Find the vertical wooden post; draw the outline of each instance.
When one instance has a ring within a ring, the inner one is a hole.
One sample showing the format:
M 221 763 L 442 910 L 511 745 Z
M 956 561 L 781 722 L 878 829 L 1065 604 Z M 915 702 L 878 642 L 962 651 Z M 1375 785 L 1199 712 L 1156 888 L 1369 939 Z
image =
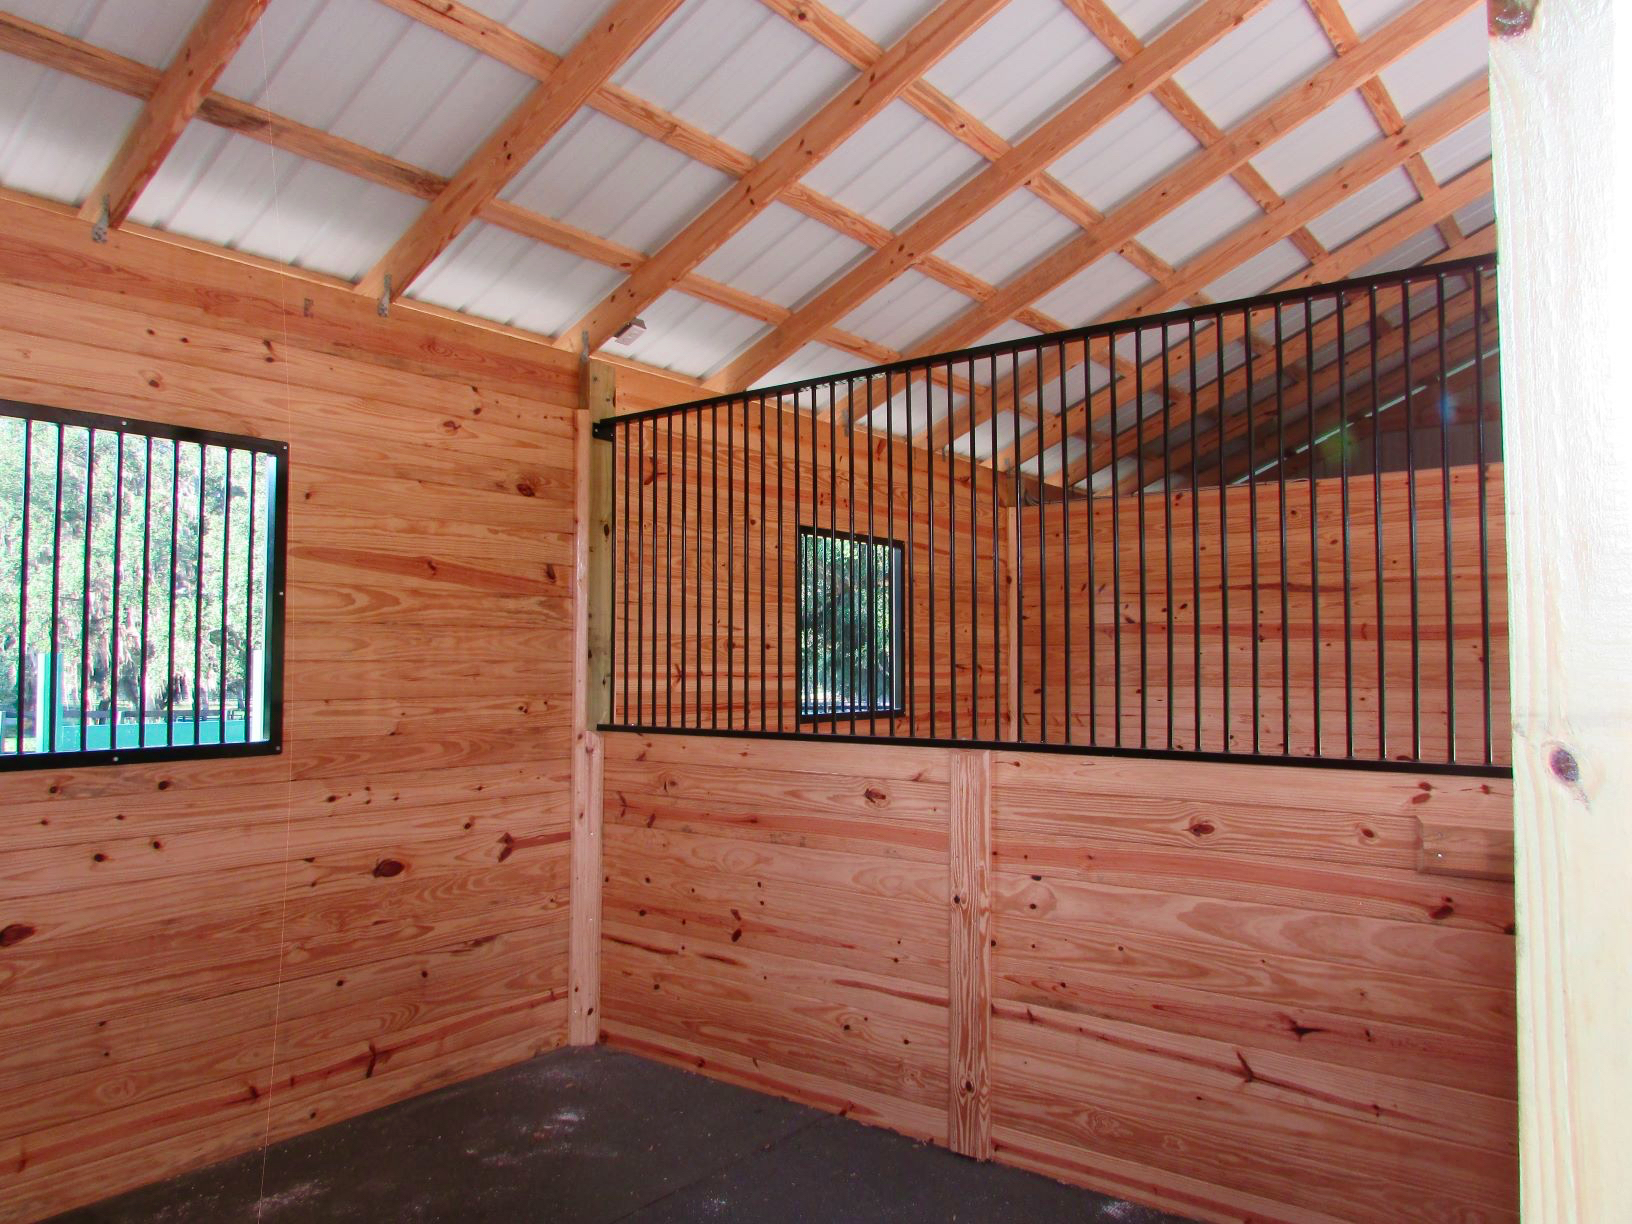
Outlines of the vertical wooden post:
M 572 771 L 572 799 L 568 1041 L 577 1046 L 597 1043 L 600 1031 L 600 946 L 602 879 L 602 751 L 598 725 L 610 716 L 612 469 L 603 445 L 592 438 L 595 423 L 613 414 L 614 402 L 614 366 L 588 359 L 580 364 L 581 407 L 575 430 L 575 495 Z
M 1631 12 L 1618 0 L 1495 0 L 1492 4 L 1492 105 L 1504 352 L 1502 361 L 1515 781 L 1521 1206 L 1531 1223 L 1625 1219 L 1632 1197 L 1627 1101 L 1632 1095 L 1632 638 L 1632 417 L 1623 383 L 1627 285 L 1632 281 L 1632 150 Z
M 950 877 L 949 1084 L 948 1146 L 954 1151 L 983 1161 L 993 1155 L 990 1112 L 991 916 L 990 875 L 991 847 L 991 756 L 988 751 L 954 750 L 950 752 L 950 821 L 949 854 Z

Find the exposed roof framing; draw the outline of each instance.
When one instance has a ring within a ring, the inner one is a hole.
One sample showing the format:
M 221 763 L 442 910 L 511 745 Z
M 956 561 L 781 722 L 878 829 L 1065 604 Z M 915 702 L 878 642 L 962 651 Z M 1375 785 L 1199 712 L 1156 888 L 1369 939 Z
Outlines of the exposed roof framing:
M 365 260 L 310 265 L 372 296 L 469 311 L 570 347 L 606 345 L 637 312 L 675 339 L 665 351 L 612 343 L 609 356 L 669 364 L 685 384 L 716 391 L 935 352 L 1350 275 L 1381 263 L 1452 257 L 1489 245 L 1486 92 L 1467 54 L 1484 50 L 1466 0 L 1058 0 L 555 0 L 311 0 L 304 19 L 356 31 L 356 57 L 325 60 L 337 98 L 374 93 L 371 124 L 302 105 L 278 114 L 241 49 L 268 0 L 152 0 L 146 24 L 172 32 L 139 39 L 140 4 L 67 10 L 14 0 L 37 23 L 0 10 L 0 50 L 140 100 L 120 148 L 100 151 L 98 171 L 71 189 L 32 188 L 15 174 L 17 113 L 0 98 L 0 187 L 39 191 L 98 218 L 171 227 L 150 202 L 199 172 L 191 119 L 292 153 L 295 180 L 311 162 L 343 173 L 361 195 L 350 219 L 398 215 L 397 230 L 370 236 Z M 677 174 L 716 175 L 706 192 L 624 177 L 618 197 L 650 200 L 662 223 L 637 230 L 528 190 L 529 175 L 551 177 L 565 147 L 606 134 Z M 1058 413 L 956 370 L 931 376 L 956 397 L 962 433 L 998 414 L 1047 427 L 1004 437 L 985 461 L 1042 471 L 1037 451 L 1104 418 L 1105 392 Z M 890 165 L 892 135 L 916 124 L 903 151 L 944 146 L 938 170 L 902 174 L 887 209 L 843 167 Z M 1100 342 L 1094 361 L 1161 397 L 1175 423 L 1194 415 L 1188 383 Z M 184 239 L 252 230 L 267 182 L 241 182 L 242 204 L 213 181 L 210 201 L 244 220 L 173 231 Z M 413 125 L 464 125 L 453 159 L 401 135 Z M 779 232 L 808 269 L 767 273 L 764 242 Z M 559 301 L 543 327 L 501 304 L 531 292 Z M 1093 462 L 1095 447 L 1051 461 L 1047 480 L 1076 482 Z M 493 300 L 441 286 L 492 281 L 494 266 L 507 291 Z M 250 253 L 304 263 L 297 250 L 245 236 Z M 395 90 L 399 111 L 436 116 L 384 125 L 379 99 Z M 417 216 L 381 205 L 379 186 L 427 204 Z M 945 420 L 917 433 L 929 445 L 955 444 Z M 51 124 L 53 138 L 107 128 L 95 122 Z M 1450 27 L 1459 30 L 1454 75 L 1441 75 Z M 509 243 L 508 256 L 474 262 L 478 243 Z M 1263 328 L 1231 336 L 1222 338 L 1267 351 Z M 787 115 L 775 125 L 738 122 L 758 109 Z M 525 259 L 545 271 L 530 285 L 513 268 Z M 465 90 L 461 62 L 493 88 Z M 1051 381 L 1048 354 L 1026 377 Z M 1142 164 L 1143 143 L 1167 141 Z
M 503 122 L 442 189 L 415 223 L 361 281 L 357 289 L 366 295 L 391 298 L 402 292 L 453 240 L 612 75 L 678 7 L 681 0 L 620 0 Z
M 269 0 L 213 0 L 193 26 L 182 48 L 157 82 L 141 115 L 127 134 L 116 156 L 82 205 L 81 217 L 110 227 L 122 224 L 135 202 L 265 8 Z

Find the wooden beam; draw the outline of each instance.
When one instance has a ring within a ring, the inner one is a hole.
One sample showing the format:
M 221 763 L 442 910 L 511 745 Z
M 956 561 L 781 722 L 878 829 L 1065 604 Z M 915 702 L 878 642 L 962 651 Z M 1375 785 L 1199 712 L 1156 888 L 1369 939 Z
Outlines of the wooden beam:
M 682 0 L 617 0 L 547 78 L 502 122 L 407 231 L 357 285 L 359 293 L 386 301 L 396 298 L 504 188 L 617 69 L 646 41 L 679 5 Z
M 178 53 L 160 77 L 147 102 L 112 161 L 81 206 L 80 217 L 110 228 L 121 225 L 171 149 L 267 6 L 268 0 L 213 0 L 193 26 Z
M 991 1018 L 992 1002 L 991 926 L 992 895 L 991 890 L 992 827 L 991 756 L 989 751 L 957 750 L 950 753 L 950 796 L 949 873 L 950 894 L 949 1081 L 948 1145 L 955 1152 L 982 1161 L 993 1156 L 991 1109 Z
M 1632 1008 L 1632 932 L 1624 902 L 1632 872 L 1632 752 L 1632 659 L 1625 614 L 1632 601 L 1632 420 L 1620 388 L 1625 288 L 1632 266 L 1626 219 L 1632 208 L 1632 95 L 1625 67 L 1632 49 L 1632 12 L 1612 0 L 1491 5 L 1503 34 L 1490 45 L 1502 319 L 1514 342 L 1503 368 L 1517 880 L 1521 1208 L 1529 1224 L 1615 1219 L 1632 1203 L 1627 1100 L 1632 1097 L 1632 1046 L 1626 1039 Z
M 613 493 L 609 457 L 592 437 L 595 424 L 615 414 L 615 370 L 599 360 L 580 364 L 581 408 L 576 417 L 574 457 L 573 682 L 571 880 L 571 914 L 569 948 L 569 1041 L 576 1045 L 595 1045 L 600 1031 L 600 956 L 603 804 L 601 724 L 611 717 L 612 584 L 611 519 Z
M 1198 6 L 1137 56 L 1112 70 L 1018 144 L 901 233 L 894 244 L 880 250 L 839 279 L 708 382 L 719 391 L 739 390 L 796 351 L 823 327 L 832 324 L 1025 183 L 1032 177 L 1152 90 L 1263 6 L 1266 0 L 1229 0 L 1223 3 Z
M 928 352 L 954 349 L 989 330 L 1016 302 L 1030 302 L 1048 292 L 1200 192 L 1398 58 L 1423 43 L 1471 7 L 1470 0 L 1421 0 L 1345 56 L 1331 62 L 1265 105 L 1229 132 L 1226 140 L 1198 152 L 1107 216 L 1105 224 L 1057 247 L 1003 285 L 998 295 L 973 307 L 928 338 L 921 347 Z
M 1485 162 L 1448 183 L 1429 198 L 1408 207 L 1336 249 L 1322 264 L 1300 271 L 1273 287 L 1272 292 L 1307 287 L 1347 277 L 1369 262 L 1485 194 L 1490 188 L 1490 162 Z M 1093 421 L 1102 420 L 1111 409 L 1108 390 L 1074 406 L 1066 413 L 1068 431 L 1079 437 L 1086 426 L 1084 412 Z M 1244 334 L 1240 318 L 1227 317 L 1220 335 L 1211 330 L 1197 344 L 1197 360 L 1212 356 L 1220 343 L 1227 344 Z M 1102 466 L 1108 454 L 1108 442 L 1101 442 L 1072 466 L 1066 480 L 1073 481 Z M 1140 427 L 1139 445 L 1147 445 L 1161 435 L 1162 421 L 1148 418 Z M 1335 337 L 1335 318 L 1329 317 L 1316 325 L 1317 347 Z M 1189 367 L 1188 350 L 1171 353 L 1168 359 L 1170 376 Z M 1035 443 L 1028 434 L 1014 451 L 1018 463 L 1035 454 Z M 1147 370 L 1147 377 L 1159 376 L 1162 359 L 1160 353 L 1150 362 L 1156 373 Z M 1175 427 L 1190 418 L 1183 408 L 1169 422 Z M 1227 377 L 1242 380 L 1245 374 L 1240 368 Z
M 985 21 L 1006 0 L 943 0 L 888 50 L 867 73 L 860 74 L 754 167 L 598 303 L 568 333 L 571 337 L 585 334 L 591 351 L 607 342 L 642 309 L 654 301 L 769 206 L 792 184 L 864 125 Z

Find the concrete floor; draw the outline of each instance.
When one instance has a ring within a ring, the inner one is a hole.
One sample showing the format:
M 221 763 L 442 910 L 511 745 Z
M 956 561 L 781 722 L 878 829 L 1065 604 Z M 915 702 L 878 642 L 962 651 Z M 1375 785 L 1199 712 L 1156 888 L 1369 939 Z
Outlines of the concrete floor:
M 275 1145 L 264 1158 L 258 1151 L 57 1218 L 62 1221 L 89 1222 L 362 1221 L 500 1221 L 596 1224 L 695 1221 L 775 1221 L 779 1224 L 834 1224 L 841 1221 L 1115 1221 L 1119 1224 L 1183 1224 L 1172 1217 L 994 1164 L 978 1164 L 895 1134 L 624 1054 L 603 1050 L 563 1050 Z

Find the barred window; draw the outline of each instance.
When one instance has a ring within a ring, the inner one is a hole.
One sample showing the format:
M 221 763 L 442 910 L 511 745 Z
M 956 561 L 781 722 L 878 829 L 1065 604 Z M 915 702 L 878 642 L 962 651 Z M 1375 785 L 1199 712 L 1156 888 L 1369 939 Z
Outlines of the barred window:
M 903 549 L 897 541 L 804 528 L 798 539 L 798 578 L 799 712 L 802 717 L 843 717 L 899 714 L 903 690 L 901 672 Z
M 286 532 L 287 446 L 282 443 L 0 400 L 0 769 L 258 754 L 281 751 L 283 602 Z

